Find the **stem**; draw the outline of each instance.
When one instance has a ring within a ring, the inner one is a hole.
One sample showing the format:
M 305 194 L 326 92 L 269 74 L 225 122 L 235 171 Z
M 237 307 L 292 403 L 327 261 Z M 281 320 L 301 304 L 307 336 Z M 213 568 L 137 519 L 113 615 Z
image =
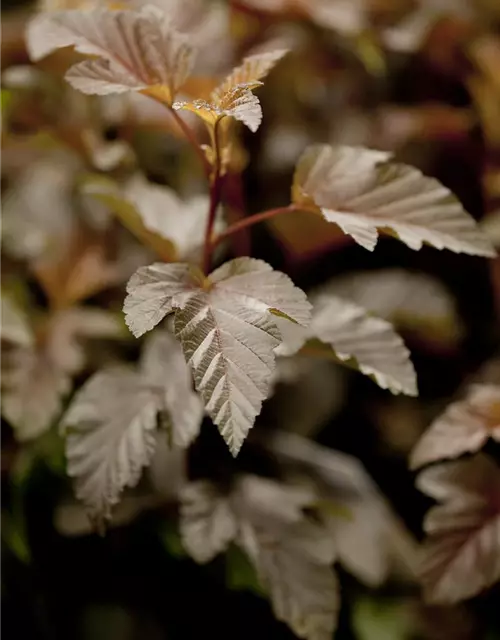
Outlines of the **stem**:
M 305 209 L 293 204 L 264 211 L 244 218 L 234 223 L 217 236 L 212 243 L 212 249 L 229 236 L 255 224 L 269 219 L 278 215 L 295 211 L 303 210 Z
M 205 233 L 203 260 L 203 270 L 206 275 L 210 272 L 211 256 L 213 248 L 212 237 L 212 233 L 218 204 L 219 204 L 221 190 L 220 167 L 221 162 L 218 129 L 218 121 L 215 122 L 213 133 L 214 160 L 213 171 L 210 180 L 210 200 L 208 216 Z
M 169 107 L 169 111 L 177 124 L 182 131 L 186 138 L 193 148 L 199 157 L 202 163 L 204 171 L 207 176 L 209 175 L 210 167 L 207 159 L 192 130 L 186 123 L 178 114 L 175 110 Z

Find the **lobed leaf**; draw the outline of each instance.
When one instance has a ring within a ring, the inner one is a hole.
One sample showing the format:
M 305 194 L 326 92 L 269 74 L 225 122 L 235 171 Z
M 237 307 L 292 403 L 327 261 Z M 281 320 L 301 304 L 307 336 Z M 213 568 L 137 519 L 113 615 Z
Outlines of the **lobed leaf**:
M 139 269 L 129 282 L 124 307 L 127 324 L 136 337 L 151 329 L 168 314 L 174 312 L 174 331 L 182 346 L 186 360 L 193 371 L 195 384 L 205 403 L 205 409 L 219 429 L 233 454 L 237 454 L 268 393 L 275 364 L 274 350 L 279 344 L 282 338 L 277 319 L 270 311 L 276 309 L 301 324 L 309 322 L 310 306 L 304 293 L 293 285 L 287 276 L 274 270 L 263 261 L 247 258 L 239 258 L 226 263 L 205 279 L 201 273 L 184 264 L 156 264 Z M 279 322 L 290 322 L 280 317 Z
M 312 145 L 304 152 L 297 165 L 292 193 L 294 202 L 307 208 L 317 207 L 327 221 L 336 223 L 345 233 L 351 235 L 357 243 L 369 250 L 373 250 L 377 242 L 379 230 L 391 229 L 410 249 L 419 250 L 425 242 L 439 249 L 448 249 L 455 252 L 490 257 L 494 256 L 495 252 L 489 240 L 453 194 L 436 180 L 423 175 L 418 169 L 391 161 L 388 153 L 358 147 L 318 145 Z

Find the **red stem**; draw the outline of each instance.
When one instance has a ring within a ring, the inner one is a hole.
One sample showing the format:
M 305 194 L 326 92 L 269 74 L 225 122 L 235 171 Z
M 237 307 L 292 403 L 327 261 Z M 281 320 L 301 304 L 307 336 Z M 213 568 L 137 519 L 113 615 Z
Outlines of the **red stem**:
M 212 249 L 216 247 L 220 242 L 229 236 L 255 224 L 269 219 L 278 215 L 295 211 L 303 210 L 305 209 L 291 203 L 290 205 L 276 208 L 264 211 L 251 216 L 246 217 L 236 222 L 227 228 L 212 241 Z

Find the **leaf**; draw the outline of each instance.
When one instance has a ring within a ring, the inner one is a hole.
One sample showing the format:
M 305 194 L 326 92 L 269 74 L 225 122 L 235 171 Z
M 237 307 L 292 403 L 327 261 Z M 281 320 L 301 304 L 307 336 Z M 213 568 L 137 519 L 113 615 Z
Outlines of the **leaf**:
M 303 292 L 295 287 L 287 276 L 274 270 L 263 261 L 247 258 L 239 258 L 226 263 L 207 278 L 187 265 L 156 263 L 148 267 L 140 268 L 128 283 L 124 309 L 127 324 L 136 338 L 151 329 L 168 314 L 174 312 L 174 331 L 182 346 L 186 360 L 193 371 L 196 388 L 203 397 L 206 411 L 218 427 L 232 453 L 236 455 L 261 408 L 262 402 L 267 396 L 275 363 L 273 349 L 277 347 L 282 338 L 277 322 L 289 322 L 270 313 L 270 309 L 277 309 L 302 325 L 308 323 L 310 306 Z
M 46 155 L 28 164 L 5 194 L 2 215 L 2 242 L 5 252 L 19 259 L 35 260 L 44 258 L 52 260 L 64 254 L 64 249 L 75 229 L 75 217 L 72 208 L 70 195 L 72 183 L 77 165 L 74 155 L 61 152 Z
M 172 105 L 174 109 L 178 110 L 182 109 L 194 112 L 213 127 L 223 116 L 230 116 L 243 123 L 253 132 L 257 130 L 262 120 L 262 110 L 259 102 L 252 90 L 262 85 L 262 80 L 282 57 L 286 54 L 287 50 L 276 50 L 253 55 L 245 58 L 240 66 L 234 69 L 220 85 L 213 90 L 207 100 L 196 100 L 192 102 L 177 102 Z
M 166 331 L 158 331 L 149 338 L 144 347 L 141 358 L 140 367 L 143 383 L 149 383 L 152 389 L 156 389 L 161 396 L 163 402 L 163 406 L 161 415 L 163 427 L 167 429 L 167 436 L 172 446 L 185 448 L 197 437 L 203 417 L 204 410 L 202 401 L 192 387 L 192 377 L 184 358 L 180 344 L 173 335 Z
M 331 558 L 323 562 L 315 555 L 304 551 L 304 547 L 314 549 L 319 538 L 320 543 L 324 533 L 314 526 L 292 525 L 281 535 L 265 529 L 247 526 L 242 529 L 241 544 L 255 565 L 260 579 L 269 593 L 276 618 L 288 624 L 296 635 L 307 640 L 330 640 L 335 629 L 339 606 L 339 589 L 337 581 L 330 564 Z
M 300 471 L 317 483 L 320 494 L 333 502 L 337 511 L 343 512 L 340 517 L 333 516 L 330 509 L 324 512 L 325 522 L 333 538 L 339 561 L 362 582 L 372 587 L 382 584 L 391 570 L 398 567 L 408 576 L 414 578 L 416 565 L 416 543 L 392 512 L 385 498 L 357 459 L 339 451 L 328 449 L 300 436 L 282 431 L 276 431 L 266 441 L 268 448 L 281 463 L 296 471 Z M 345 517 L 346 511 L 352 517 Z
M 135 372 L 117 368 L 95 374 L 77 393 L 63 421 L 63 429 L 67 431 L 66 450 L 68 465 L 68 474 L 75 479 L 76 495 L 87 507 L 92 518 L 99 522 L 110 518 L 112 507 L 118 502 L 121 491 L 126 487 L 133 487 L 139 480 L 143 467 L 148 465 L 154 452 L 157 421 L 156 416 L 161 405 L 158 395 L 148 386 L 141 387 L 141 380 Z
M 80 53 L 95 57 L 72 66 L 66 74 L 67 81 L 75 88 L 85 93 L 102 95 L 149 89 L 163 96 L 167 102 L 171 103 L 176 92 L 188 76 L 193 64 L 194 52 L 188 41 L 188 37 L 179 33 L 171 27 L 168 17 L 158 7 L 148 6 L 137 12 L 124 10 L 65 11 L 36 15 L 29 24 L 26 33 L 28 51 L 32 61 L 37 61 L 59 48 L 72 46 Z
M 321 288 L 321 292 L 328 293 L 351 300 L 363 307 L 369 312 L 392 323 L 397 327 L 406 328 L 423 333 L 421 337 L 427 337 L 430 333 L 444 340 L 455 341 L 461 337 L 463 330 L 455 302 L 450 293 L 439 281 L 424 273 L 396 268 L 390 268 L 351 274 L 333 279 Z
M 417 484 L 419 489 L 442 503 L 429 511 L 424 522 L 424 527 L 428 535 L 423 551 L 421 574 L 425 598 L 432 603 L 452 604 L 476 595 L 500 579 L 500 470 L 494 460 L 481 453 L 471 458 L 442 464 L 425 470 L 418 475 Z
M 26 315 L 22 309 L 18 307 L 12 297 L 7 294 L 6 292 L 2 291 L 1 300 L 1 318 L 0 331 L 1 339 L 19 346 L 29 347 L 33 342 L 33 334 Z
M 132 487 L 138 482 L 143 468 L 152 462 L 156 451 L 164 463 L 176 465 L 169 472 L 169 479 L 180 489 L 183 471 L 173 457 L 167 456 L 164 448 L 187 447 L 198 434 L 203 415 L 203 404 L 193 390 L 191 377 L 178 343 L 169 332 L 156 332 L 145 344 L 138 371 L 116 367 L 96 373 L 82 388 L 73 400 L 64 418 L 62 427 L 68 434 L 66 445 L 68 461 L 68 473 L 75 478 L 77 496 L 85 503 L 94 519 L 101 521 L 110 518 L 112 507 L 117 503 L 124 486 Z M 158 486 L 158 492 L 165 494 L 176 487 Z M 166 430 L 166 443 L 157 431 L 158 425 Z M 161 481 L 157 468 L 154 479 L 157 484 Z
M 19 347 L 3 355 L 2 362 L 2 414 L 13 427 L 17 438 L 21 442 L 33 439 L 39 436 L 48 429 L 62 408 L 63 397 L 71 390 L 71 380 L 68 372 L 61 368 L 51 355 L 43 348 Z
M 414 469 L 433 462 L 450 458 L 454 458 L 466 453 L 474 453 L 483 447 L 490 437 L 500 443 L 500 385 L 472 385 L 463 400 L 451 404 L 442 415 L 437 418 L 423 435 L 411 455 L 411 468 Z
M 377 242 L 378 230 L 391 229 L 410 249 L 419 250 L 424 242 L 440 249 L 448 249 L 455 252 L 490 257 L 496 255 L 492 245 L 470 215 L 466 213 L 457 198 L 434 178 L 424 176 L 418 169 L 391 161 L 388 153 L 359 147 L 312 145 L 307 149 L 299 160 L 295 175 L 292 196 L 295 203 L 309 209 L 313 207 L 319 210 L 327 221 L 336 223 L 345 233 L 351 235 L 357 243 L 369 250 L 373 250 Z
M 158 234 L 174 243 L 180 260 L 196 263 L 201 259 L 206 224 L 209 208 L 209 199 L 207 195 L 194 196 L 185 201 L 181 200 L 173 190 L 168 187 L 150 183 L 138 175 L 124 187 L 124 195 L 127 201 L 133 205 L 139 214 L 146 229 L 153 233 Z M 214 233 L 219 234 L 226 226 L 218 215 L 214 225 Z
M 180 521 L 180 529 L 182 541 L 190 556 L 198 563 L 205 563 L 210 561 L 218 554 L 225 551 L 236 535 L 237 529 L 237 521 L 228 501 L 225 497 L 218 494 L 214 486 L 206 481 L 199 481 L 188 484 L 181 494 Z
M 144 244 L 150 247 L 161 257 L 166 261 L 173 261 L 176 257 L 175 248 L 170 240 L 146 227 L 142 217 L 133 204 L 122 197 L 115 183 L 96 174 L 91 174 L 84 177 L 81 182 L 81 191 L 83 195 L 92 197 L 110 209 L 130 232 Z
M 309 331 L 323 342 L 330 344 L 339 358 L 344 361 L 354 358 L 359 369 L 364 374 L 373 376 L 378 385 L 395 393 L 404 393 L 408 395 L 417 395 L 416 376 L 408 350 L 399 335 L 395 333 L 392 325 L 385 320 L 371 316 L 361 307 L 354 303 L 334 296 L 319 294 L 313 301 L 313 317 Z

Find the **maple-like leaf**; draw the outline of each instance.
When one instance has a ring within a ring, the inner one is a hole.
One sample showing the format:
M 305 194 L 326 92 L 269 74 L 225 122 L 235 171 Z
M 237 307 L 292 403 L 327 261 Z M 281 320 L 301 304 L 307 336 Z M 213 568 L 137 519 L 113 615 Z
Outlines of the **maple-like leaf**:
M 166 332 L 159 332 L 146 343 L 138 371 L 116 367 L 95 374 L 77 393 L 64 418 L 62 428 L 67 433 L 66 448 L 69 475 L 74 477 L 77 497 L 84 502 L 93 518 L 100 522 L 110 518 L 112 507 L 118 502 L 121 491 L 126 487 L 132 487 L 138 482 L 143 468 L 149 464 L 154 453 L 158 438 L 156 432 L 158 426 L 166 428 L 169 446 L 186 447 L 197 436 L 203 415 L 203 405 L 193 390 L 190 376 L 178 344 L 174 337 Z
M 209 207 L 209 198 L 205 195 L 194 196 L 186 200 L 181 200 L 173 190 L 168 187 L 151 183 L 140 176 L 136 176 L 125 185 L 124 196 L 136 209 L 140 215 L 143 223 L 147 230 L 160 235 L 172 241 L 176 247 L 178 259 L 196 263 L 200 259 L 203 246 L 206 223 Z M 217 216 L 214 226 L 214 233 L 218 234 L 224 229 L 225 225 L 221 217 Z
M 129 282 L 124 307 L 127 325 L 136 337 L 153 328 L 168 314 L 174 312 L 174 331 L 182 346 L 185 357 L 193 372 L 195 385 L 203 398 L 207 412 L 218 427 L 233 454 L 237 454 L 268 393 L 275 362 L 274 350 L 283 339 L 278 322 L 294 322 L 307 325 L 310 315 L 310 306 L 304 293 L 293 285 L 289 278 L 281 272 L 274 271 L 263 261 L 247 258 L 239 258 L 226 263 L 206 278 L 193 267 L 186 264 L 166 264 L 158 263 L 139 269 Z
M 262 80 L 274 66 L 287 52 L 286 50 L 276 50 L 246 57 L 241 65 L 233 70 L 221 84 L 213 90 L 207 100 L 196 100 L 192 102 L 180 101 L 173 104 L 174 109 L 183 109 L 194 112 L 213 127 L 224 116 L 232 117 L 243 123 L 253 132 L 257 130 L 262 120 L 262 110 L 258 99 L 251 91 L 262 85 Z
M 28 319 L 27 315 L 6 292 L 2 291 L 1 298 L 1 311 L 0 338 L 5 341 L 15 345 L 27 347 L 33 344 L 34 338 Z
M 66 75 L 68 82 L 75 88 L 85 93 L 102 95 L 149 89 L 161 94 L 167 102 L 171 103 L 177 91 L 186 79 L 192 67 L 194 52 L 186 36 L 173 29 L 167 15 L 155 6 L 147 6 L 138 11 L 97 9 L 93 11 L 65 11 L 39 14 L 29 23 L 26 34 L 28 50 L 32 60 L 37 61 L 58 48 L 72 46 L 80 53 L 93 57 L 70 68 Z
M 325 219 L 336 224 L 347 234 L 351 235 L 357 243 L 369 250 L 373 250 L 377 242 L 379 230 L 392 230 L 400 240 L 412 249 L 419 250 L 425 242 L 439 249 L 448 249 L 455 252 L 491 257 L 495 252 L 489 240 L 453 194 L 436 180 L 425 176 L 416 168 L 394 162 L 388 153 L 360 147 L 313 145 L 304 152 L 297 165 L 292 193 L 293 200 L 297 205 L 320 211 Z
M 500 443 L 500 386 L 491 384 L 487 385 L 471 385 L 464 400 L 453 403 L 433 422 L 417 444 L 411 455 L 411 468 L 416 468 L 440 460 L 457 457 L 465 453 L 475 452 L 485 445 L 490 437 Z
M 427 535 L 423 550 L 421 577 L 424 588 L 424 595 L 428 601 L 438 604 L 452 604 L 476 595 L 500 579 L 500 469 L 494 460 L 483 454 L 477 454 L 472 458 L 440 464 L 422 471 L 417 478 L 417 485 L 420 490 L 442 503 L 430 509 L 423 524 Z

